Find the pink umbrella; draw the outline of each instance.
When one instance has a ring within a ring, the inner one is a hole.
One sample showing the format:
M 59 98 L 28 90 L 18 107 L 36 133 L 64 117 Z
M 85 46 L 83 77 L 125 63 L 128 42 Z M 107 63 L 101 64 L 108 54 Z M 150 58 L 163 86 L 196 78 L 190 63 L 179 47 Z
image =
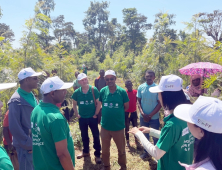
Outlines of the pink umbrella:
M 188 75 L 193 75 L 197 74 L 205 77 L 209 77 L 209 75 L 212 75 L 217 73 L 218 72 L 222 72 L 222 66 L 218 64 L 207 62 L 200 62 L 196 63 L 192 63 L 180 69 L 179 70 L 181 74 Z

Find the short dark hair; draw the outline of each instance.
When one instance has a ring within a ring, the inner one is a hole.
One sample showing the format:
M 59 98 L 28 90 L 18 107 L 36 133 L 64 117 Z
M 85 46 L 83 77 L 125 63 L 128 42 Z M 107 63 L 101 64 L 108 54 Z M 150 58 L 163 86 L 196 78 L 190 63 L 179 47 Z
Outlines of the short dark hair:
M 100 72 L 102 71 L 106 72 L 105 71 L 104 69 L 101 69 Z
M 79 71 L 76 71 L 75 74 L 80 73 Z
M 147 74 L 153 74 L 155 78 L 155 72 L 152 70 L 147 70 L 145 73 L 145 74 L 149 73 Z
M 201 128 L 204 132 L 204 136 L 197 142 L 196 148 L 194 152 L 194 163 L 197 163 L 209 157 L 215 168 L 216 169 L 221 169 L 222 165 L 222 145 L 222 134 L 214 133 L 207 131 Z
M 130 83 L 132 83 L 132 81 L 128 79 L 128 80 L 125 81 L 125 84 Z
M 188 100 L 187 99 L 183 91 L 184 90 L 179 90 L 181 91 L 167 91 L 161 92 L 163 103 L 163 105 L 164 109 L 171 110 L 175 109 L 178 105 L 183 104 L 190 104 L 192 103 Z

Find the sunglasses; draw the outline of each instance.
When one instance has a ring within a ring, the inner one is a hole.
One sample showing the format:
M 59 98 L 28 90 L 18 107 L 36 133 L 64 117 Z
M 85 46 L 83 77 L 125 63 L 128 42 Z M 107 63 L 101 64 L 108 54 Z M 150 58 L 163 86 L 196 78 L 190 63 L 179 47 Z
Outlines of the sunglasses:
M 106 78 L 105 81 L 110 81 L 108 80 L 112 81 L 115 79 L 113 78 Z

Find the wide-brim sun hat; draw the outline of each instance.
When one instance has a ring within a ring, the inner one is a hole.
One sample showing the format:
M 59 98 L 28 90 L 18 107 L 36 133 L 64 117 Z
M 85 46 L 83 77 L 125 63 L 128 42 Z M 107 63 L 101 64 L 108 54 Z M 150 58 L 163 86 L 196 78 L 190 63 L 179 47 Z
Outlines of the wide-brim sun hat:
M 1 83 L 0 86 L 0 91 L 3 90 L 9 89 L 14 87 L 17 86 L 17 83 Z
M 162 76 L 160 81 L 159 85 L 154 87 L 150 87 L 149 90 L 152 93 L 157 93 L 167 91 L 178 91 L 182 90 L 182 87 L 183 81 L 179 76 L 175 75 L 171 74 L 173 75 Z
M 52 91 L 59 90 L 68 89 L 72 87 L 73 85 L 73 83 L 66 83 L 61 80 L 58 76 L 54 76 L 56 77 L 51 77 L 45 80 L 42 84 L 40 89 L 43 94 L 46 94 Z
M 221 124 L 222 116 L 222 101 L 216 98 L 210 97 L 201 96 L 194 102 L 193 106 L 192 104 L 182 104 L 178 106 L 174 109 L 174 115 L 178 118 L 185 121 L 196 125 L 210 132 L 217 133 L 221 133 L 222 135 L 222 122 Z

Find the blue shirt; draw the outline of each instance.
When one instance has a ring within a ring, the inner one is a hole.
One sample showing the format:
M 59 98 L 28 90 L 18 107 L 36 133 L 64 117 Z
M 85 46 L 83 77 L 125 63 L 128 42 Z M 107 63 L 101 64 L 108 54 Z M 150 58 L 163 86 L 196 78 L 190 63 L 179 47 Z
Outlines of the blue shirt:
M 142 84 L 138 87 L 137 96 L 139 98 L 141 98 L 141 106 L 144 113 L 145 114 L 150 114 L 154 109 L 157 106 L 158 102 L 158 93 L 151 93 L 149 90 L 150 87 L 153 87 L 158 85 L 154 83 L 152 85 L 148 85 L 146 82 Z M 159 117 L 159 112 L 155 114 L 152 118 L 153 119 L 158 119 Z M 140 112 L 140 117 L 142 117 L 141 113 Z

